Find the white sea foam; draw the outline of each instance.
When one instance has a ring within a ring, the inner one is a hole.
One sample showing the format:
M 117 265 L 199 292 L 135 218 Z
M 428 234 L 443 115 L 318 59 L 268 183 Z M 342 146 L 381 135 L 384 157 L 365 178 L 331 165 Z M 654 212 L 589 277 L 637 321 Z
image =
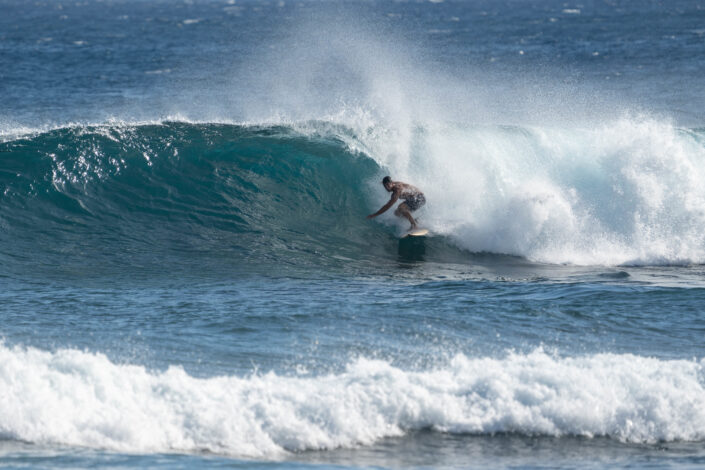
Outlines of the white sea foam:
M 705 148 L 703 136 L 654 119 L 625 117 L 590 127 L 517 127 L 426 124 L 399 130 L 386 130 L 384 135 L 363 134 L 363 150 L 367 150 L 395 178 L 418 185 L 429 197 L 424 221 L 434 232 L 447 235 L 461 247 L 474 251 L 486 251 L 519 255 L 540 262 L 591 265 L 705 263 Z
M 0 354 L 0 435 L 7 439 L 113 449 L 127 452 L 210 451 L 238 456 L 275 458 L 288 452 L 366 445 L 388 436 L 399 436 L 409 431 L 430 428 L 439 432 L 480 434 L 506 432 L 553 436 L 607 436 L 621 441 L 646 442 L 705 439 L 705 360 L 662 360 L 631 355 L 602 354 L 564 359 L 539 350 L 526 355 L 510 354 L 503 358 L 473 358 L 459 355 L 436 369 L 421 371 L 402 370 L 384 361 L 361 359 L 351 362 L 343 374 L 292 377 L 273 374 L 194 378 L 178 366 L 159 373 L 140 366 L 115 364 L 103 355 L 66 349 L 53 352 L 1 345 Z

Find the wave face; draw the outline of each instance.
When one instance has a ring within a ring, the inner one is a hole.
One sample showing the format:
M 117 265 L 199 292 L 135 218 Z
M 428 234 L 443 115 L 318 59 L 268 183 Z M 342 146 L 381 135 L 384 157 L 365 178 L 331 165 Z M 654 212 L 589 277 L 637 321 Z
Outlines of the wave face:
M 654 120 L 624 119 L 592 128 L 516 127 L 400 123 L 384 124 L 361 114 L 287 125 L 253 125 L 167 123 L 148 125 L 78 126 L 54 130 L 0 143 L 1 165 L 3 257 L 23 264 L 80 263 L 145 265 L 196 254 L 200 264 L 206 259 L 316 267 L 327 264 L 371 261 L 395 255 L 392 233 L 402 231 L 401 223 L 388 214 L 373 222 L 363 220 L 388 198 L 378 181 L 385 172 L 423 188 L 429 202 L 420 214 L 424 225 L 438 235 L 436 242 L 465 250 L 516 255 L 538 262 L 592 265 L 705 263 L 705 131 L 680 129 Z
M 297 264 L 313 263 L 333 254 L 343 255 L 351 251 L 359 255 L 382 231 L 359 221 L 367 209 L 361 184 L 378 169 L 374 161 L 351 154 L 335 136 L 304 136 L 286 127 L 248 127 L 229 125 L 168 123 L 160 125 L 77 127 L 60 129 L 2 144 L 3 166 L 0 183 L 4 193 L 1 224 L 5 227 L 5 256 L 26 261 L 20 253 L 36 253 L 30 259 L 55 257 L 58 262 L 91 262 L 139 265 L 163 262 L 165 257 L 198 258 L 199 263 L 209 257 Z
M 424 371 L 406 371 L 380 360 L 357 359 L 342 374 L 319 376 L 282 376 L 271 373 L 246 377 L 226 376 L 195 379 L 178 366 L 159 373 L 138 366 L 113 364 L 103 355 L 67 349 L 52 352 L 1 345 L 0 350 L 0 384 L 5 399 L 0 400 L 0 436 L 43 444 L 65 444 L 136 452 L 209 451 L 247 457 L 275 457 L 291 451 L 350 447 L 421 429 L 457 434 L 513 433 L 552 436 L 605 436 L 626 442 L 646 442 L 705 439 L 705 362 L 692 360 L 661 360 L 630 355 L 603 354 L 563 359 L 538 350 L 526 355 L 511 354 L 502 359 L 455 357 L 446 366 Z

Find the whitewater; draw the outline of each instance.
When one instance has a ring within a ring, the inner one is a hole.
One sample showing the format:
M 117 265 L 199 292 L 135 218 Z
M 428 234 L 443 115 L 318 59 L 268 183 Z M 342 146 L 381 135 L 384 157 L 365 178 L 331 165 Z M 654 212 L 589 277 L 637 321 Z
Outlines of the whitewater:
M 225 376 L 202 379 L 191 377 L 179 366 L 157 373 L 138 366 L 112 364 L 104 355 L 66 349 L 51 353 L 3 346 L 0 378 L 5 393 L 2 434 L 8 438 L 46 444 L 57 443 L 135 452 L 207 451 L 249 457 L 281 458 L 281 453 L 371 444 L 380 439 L 423 429 L 455 434 L 517 433 L 552 436 L 608 436 L 625 442 L 650 442 L 703 439 L 705 393 L 702 361 L 670 361 L 609 354 L 563 359 L 538 350 L 526 355 L 511 354 L 502 359 L 453 357 L 445 367 L 426 371 L 405 371 L 379 360 L 357 359 L 342 374 L 319 376 L 281 376 L 270 372 L 245 377 Z M 21 408 L 7 405 L 22 402 Z M 23 418 L 32 415 L 32 423 Z

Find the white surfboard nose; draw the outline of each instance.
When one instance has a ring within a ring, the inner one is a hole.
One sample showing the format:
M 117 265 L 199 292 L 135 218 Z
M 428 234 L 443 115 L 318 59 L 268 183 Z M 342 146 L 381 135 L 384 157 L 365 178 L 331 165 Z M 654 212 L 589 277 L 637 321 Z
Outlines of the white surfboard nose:
M 429 230 L 425 229 L 413 229 L 405 234 L 402 238 L 405 238 L 411 236 L 425 236 L 429 234 Z

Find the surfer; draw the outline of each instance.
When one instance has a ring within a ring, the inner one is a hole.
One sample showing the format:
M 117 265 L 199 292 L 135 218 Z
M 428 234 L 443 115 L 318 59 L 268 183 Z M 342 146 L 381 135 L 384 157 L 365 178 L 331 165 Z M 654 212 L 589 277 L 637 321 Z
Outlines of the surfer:
M 391 199 L 375 213 L 367 216 L 369 220 L 387 211 L 399 198 L 405 201 L 398 206 L 395 212 L 395 216 L 404 217 L 411 223 L 410 231 L 418 228 L 417 224 L 411 213 L 425 204 L 426 200 L 424 195 L 418 188 L 406 183 L 392 181 L 391 176 L 385 176 L 382 181 L 383 186 L 387 191 L 392 193 Z

